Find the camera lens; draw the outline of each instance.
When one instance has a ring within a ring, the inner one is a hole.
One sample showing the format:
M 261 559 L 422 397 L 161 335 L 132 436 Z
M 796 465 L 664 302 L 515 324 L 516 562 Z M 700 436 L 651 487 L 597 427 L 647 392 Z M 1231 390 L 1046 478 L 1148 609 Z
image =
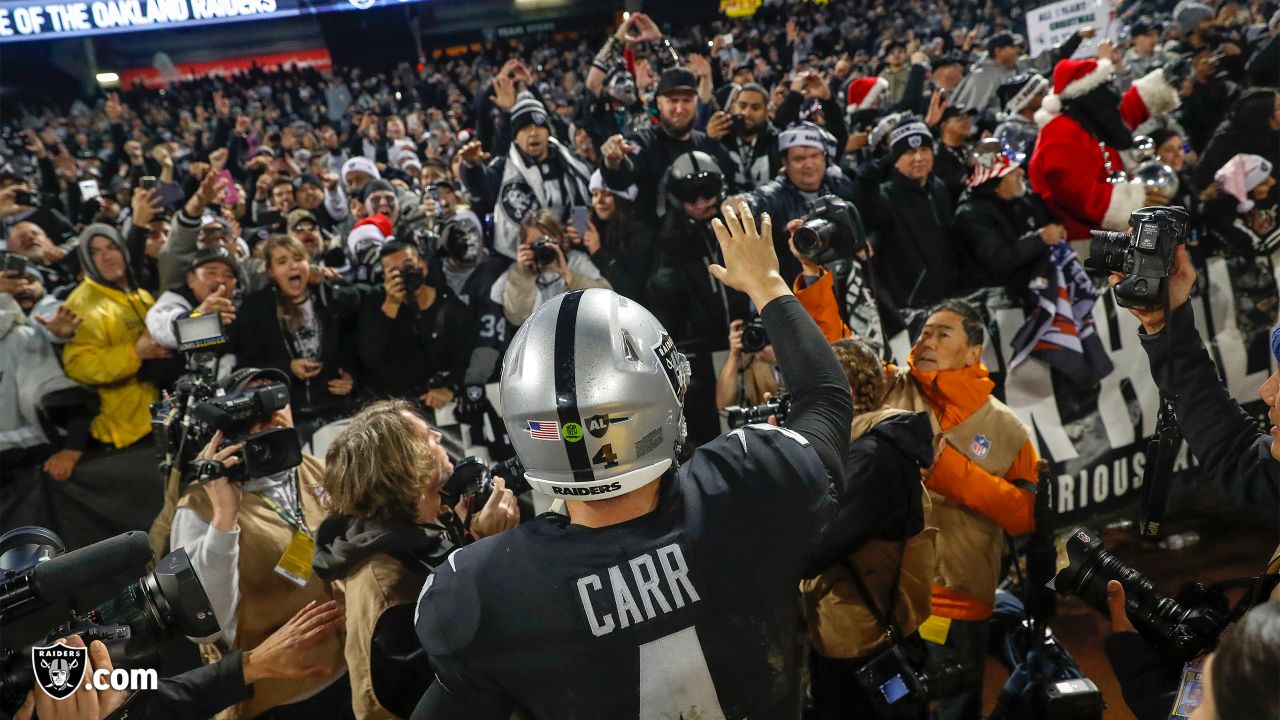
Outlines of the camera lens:
M 1086 267 L 1095 271 L 1124 271 L 1125 253 L 1132 240 L 1132 236 L 1124 232 L 1108 231 L 1091 231 L 1090 248 L 1089 258 L 1085 262 Z
M 742 345 L 745 352 L 755 353 L 761 351 L 770 344 L 770 340 L 761 320 L 757 318 L 743 326 Z
M 833 224 L 825 219 L 818 218 L 807 221 L 795 231 L 793 242 L 798 252 L 806 257 L 812 257 L 829 247 L 837 230 Z
M 557 254 L 554 248 L 555 241 L 549 238 L 544 237 L 536 242 L 533 247 L 534 262 L 540 266 L 550 265 L 557 261 Z

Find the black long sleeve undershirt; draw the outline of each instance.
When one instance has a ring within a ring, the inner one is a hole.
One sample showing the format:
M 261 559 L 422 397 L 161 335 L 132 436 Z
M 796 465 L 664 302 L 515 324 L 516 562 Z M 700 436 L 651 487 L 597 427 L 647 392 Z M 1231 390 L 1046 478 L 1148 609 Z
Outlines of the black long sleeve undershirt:
M 846 377 L 827 340 L 796 297 L 787 294 L 770 302 L 760 313 L 774 348 L 779 367 L 791 396 L 791 407 L 786 419 L 787 428 L 796 431 L 812 443 L 832 477 L 843 477 L 843 459 L 847 449 L 852 418 L 852 398 Z

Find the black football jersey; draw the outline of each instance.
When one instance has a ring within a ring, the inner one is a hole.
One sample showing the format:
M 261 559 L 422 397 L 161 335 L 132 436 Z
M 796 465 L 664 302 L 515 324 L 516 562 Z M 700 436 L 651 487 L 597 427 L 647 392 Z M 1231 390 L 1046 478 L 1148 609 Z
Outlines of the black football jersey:
M 796 591 L 811 542 L 835 511 L 827 470 L 810 444 L 796 432 L 768 425 L 738 429 L 698 449 L 688 464 L 663 477 L 656 511 L 627 522 L 597 529 L 574 525 L 552 513 L 456 551 L 429 579 L 420 597 L 415 627 L 452 707 L 519 707 L 532 718 L 562 720 L 587 718 L 644 719 L 798 718 L 800 710 L 799 671 L 804 645 Z

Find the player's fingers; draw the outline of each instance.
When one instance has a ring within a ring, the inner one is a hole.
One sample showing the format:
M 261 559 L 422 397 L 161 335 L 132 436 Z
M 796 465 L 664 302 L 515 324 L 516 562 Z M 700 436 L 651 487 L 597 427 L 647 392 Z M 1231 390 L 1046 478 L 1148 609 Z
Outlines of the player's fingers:
M 762 214 L 759 229 L 759 237 L 772 239 L 772 223 L 770 214 L 766 212 Z
M 714 218 L 711 224 L 712 229 L 719 243 L 722 250 L 727 250 L 731 239 L 731 233 L 727 225 L 719 218 Z
M 727 269 L 717 264 L 712 264 L 708 266 L 708 271 L 718 280 L 722 282 L 726 281 L 728 274 Z
M 736 238 L 742 236 L 742 226 L 741 219 L 735 209 L 729 203 L 725 203 L 722 207 L 723 221 L 729 233 L 730 237 Z

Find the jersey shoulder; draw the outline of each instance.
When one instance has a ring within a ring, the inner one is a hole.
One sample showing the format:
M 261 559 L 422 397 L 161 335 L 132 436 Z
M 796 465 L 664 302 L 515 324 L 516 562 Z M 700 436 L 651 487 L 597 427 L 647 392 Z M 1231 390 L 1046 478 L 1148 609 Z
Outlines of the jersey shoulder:
M 697 449 L 684 470 L 710 494 L 741 488 L 798 488 L 827 484 L 828 473 L 815 449 L 803 435 L 788 428 L 766 424 L 752 424 L 734 430 Z

